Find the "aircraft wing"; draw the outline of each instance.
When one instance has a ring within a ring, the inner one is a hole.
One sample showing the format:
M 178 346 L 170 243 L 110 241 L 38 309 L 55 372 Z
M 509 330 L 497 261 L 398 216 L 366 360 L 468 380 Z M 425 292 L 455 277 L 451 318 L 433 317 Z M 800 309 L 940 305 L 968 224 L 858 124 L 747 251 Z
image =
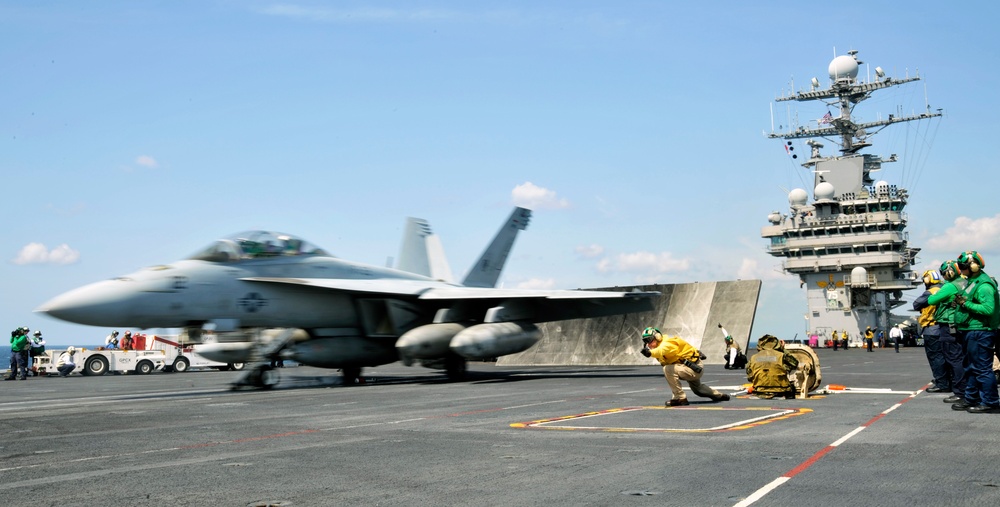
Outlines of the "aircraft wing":
M 452 287 L 452 285 L 443 282 L 416 280 L 382 279 L 341 279 L 319 278 L 291 278 L 269 277 L 247 277 L 239 280 L 254 282 L 293 285 L 357 293 L 368 293 L 401 296 L 419 296 L 430 289 Z
M 295 285 L 338 291 L 377 294 L 409 298 L 438 303 L 434 306 L 456 306 L 459 313 L 453 318 L 465 318 L 470 310 L 482 316 L 481 311 L 488 311 L 484 322 L 496 322 L 518 320 L 541 322 L 589 317 L 596 317 L 652 310 L 652 298 L 659 296 L 658 292 L 624 291 L 500 289 L 457 286 L 434 281 L 378 279 L 284 278 L 253 277 L 240 279 L 245 281 Z
M 660 293 L 644 292 L 633 293 L 625 292 L 574 290 L 543 290 L 521 289 L 503 289 L 464 287 L 443 287 L 441 288 L 432 288 L 420 295 L 420 299 L 429 300 L 495 299 L 529 299 L 533 298 L 556 299 L 613 299 L 631 297 L 642 294 L 648 296 Z
M 648 297 L 660 294 L 656 292 L 629 292 L 578 290 L 496 289 L 492 288 L 464 287 L 436 281 L 381 279 L 347 279 L 256 277 L 248 277 L 239 279 L 243 281 L 297 285 L 353 292 L 363 292 L 407 296 L 417 296 L 422 300 L 513 299 L 530 299 L 534 298 L 555 299 L 613 299 L 633 297 Z

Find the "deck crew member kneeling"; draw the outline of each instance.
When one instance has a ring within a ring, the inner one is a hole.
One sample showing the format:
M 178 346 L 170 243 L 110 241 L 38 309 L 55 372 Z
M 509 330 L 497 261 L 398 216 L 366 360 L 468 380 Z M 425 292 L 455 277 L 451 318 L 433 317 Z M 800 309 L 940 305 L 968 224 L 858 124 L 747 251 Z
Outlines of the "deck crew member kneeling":
M 768 399 L 780 396 L 790 399 L 795 397 L 795 388 L 789 380 L 789 373 L 794 372 L 798 366 L 798 361 L 792 356 L 784 352 L 784 348 L 779 339 L 771 335 L 764 335 L 757 343 L 758 352 L 751 357 L 746 369 L 747 377 L 753 387 L 753 394 L 759 398 Z
M 75 347 L 71 346 L 60 355 L 57 361 L 57 369 L 59 376 L 64 377 L 70 374 L 76 367 L 74 355 L 75 355 Z
M 656 358 L 663 367 L 664 375 L 673 393 L 673 397 L 664 404 L 668 406 L 690 405 L 681 384 L 681 380 L 687 381 L 692 391 L 700 397 L 710 398 L 714 402 L 726 401 L 730 399 L 729 394 L 724 394 L 700 382 L 704 370 L 700 364 L 702 357 L 700 352 L 686 341 L 678 337 L 665 338 L 657 328 L 647 327 L 642 334 L 642 339 L 645 345 L 642 351 L 643 356 Z

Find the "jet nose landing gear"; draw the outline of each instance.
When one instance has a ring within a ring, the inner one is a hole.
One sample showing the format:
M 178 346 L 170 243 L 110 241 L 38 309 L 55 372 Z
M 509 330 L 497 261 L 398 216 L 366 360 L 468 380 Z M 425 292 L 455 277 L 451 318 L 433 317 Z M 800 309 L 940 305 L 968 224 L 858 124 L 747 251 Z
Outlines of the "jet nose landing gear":
M 268 364 L 260 364 L 245 372 L 232 386 L 233 391 L 242 387 L 247 387 L 259 389 L 270 389 L 277 385 L 280 380 L 279 372 Z

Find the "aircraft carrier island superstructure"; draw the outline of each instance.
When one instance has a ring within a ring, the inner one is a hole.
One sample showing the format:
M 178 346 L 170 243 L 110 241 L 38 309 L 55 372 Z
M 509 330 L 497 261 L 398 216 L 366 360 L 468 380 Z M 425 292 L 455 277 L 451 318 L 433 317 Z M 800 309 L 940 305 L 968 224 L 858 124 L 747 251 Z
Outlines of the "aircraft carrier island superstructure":
M 941 116 L 940 111 L 906 115 L 895 115 L 869 122 L 855 122 L 851 115 L 855 106 L 876 91 L 918 80 L 919 77 L 887 78 L 881 68 L 875 68 L 876 79 L 866 82 L 858 80 L 859 61 L 855 50 L 838 57 L 829 64 L 831 88 L 819 90 L 819 83 L 814 77 L 811 90 L 780 97 L 777 101 L 823 101 L 829 108 L 839 110 L 839 115 L 828 112 L 814 127 L 792 126 L 783 132 L 769 134 L 769 138 L 786 140 L 786 149 L 793 150 L 793 139 L 806 139 L 811 152 L 808 160 L 801 164 L 815 175 L 812 203 L 806 190 L 798 188 L 789 192 L 789 214 L 775 211 L 768 215 L 769 226 L 762 227 L 762 238 L 769 240 L 768 253 L 782 259 L 782 269 L 800 277 L 800 286 L 806 289 L 808 309 L 805 315 L 808 334 L 828 338 L 835 329 L 839 335 L 845 329 L 854 340 L 869 326 L 885 330 L 895 322 L 890 322 L 890 310 L 903 304 L 902 291 L 919 286 L 922 280 L 912 271 L 919 249 L 908 245 L 906 206 L 909 197 L 906 190 L 872 177 L 884 164 L 898 160 L 894 153 L 886 159 L 876 155 L 858 153 L 871 145 L 869 138 L 889 125 Z M 839 156 L 821 156 L 822 143 L 815 138 L 825 138 L 839 145 Z

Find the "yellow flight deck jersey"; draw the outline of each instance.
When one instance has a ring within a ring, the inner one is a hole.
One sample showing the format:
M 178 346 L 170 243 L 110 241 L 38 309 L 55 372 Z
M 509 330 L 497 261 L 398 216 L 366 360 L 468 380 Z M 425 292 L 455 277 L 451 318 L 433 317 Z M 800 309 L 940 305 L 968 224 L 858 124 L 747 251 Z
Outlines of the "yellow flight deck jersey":
M 656 348 L 650 349 L 650 355 L 658 360 L 661 365 L 665 365 L 678 363 L 686 359 L 693 361 L 697 360 L 700 356 L 698 351 L 691 345 L 679 337 L 675 336 L 670 338 L 664 337 L 662 342 Z

